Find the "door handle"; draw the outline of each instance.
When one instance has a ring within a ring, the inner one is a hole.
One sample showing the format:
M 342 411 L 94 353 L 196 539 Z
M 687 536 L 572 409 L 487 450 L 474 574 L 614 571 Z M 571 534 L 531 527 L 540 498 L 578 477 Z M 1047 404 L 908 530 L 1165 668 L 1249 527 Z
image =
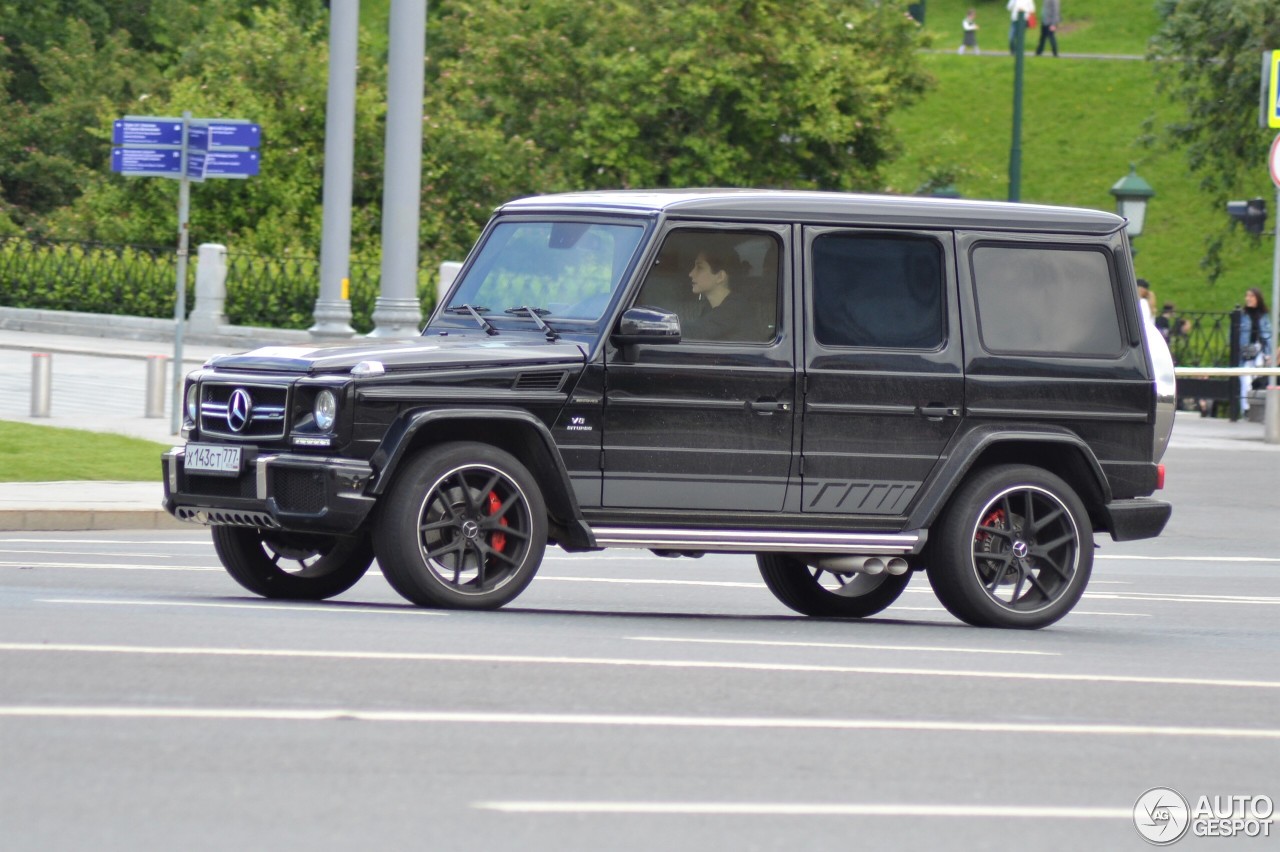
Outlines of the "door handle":
M 946 417 L 954 417 L 959 416 L 959 408 L 934 404 L 916 406 L 916 413 L 931 420 L 941 420 Z
M 750 411 L 765 416 L 769 416 L 776 412 L 785 412 L 790 410 L 790 403 L 766 399 L 760 399 L 747 404 Z

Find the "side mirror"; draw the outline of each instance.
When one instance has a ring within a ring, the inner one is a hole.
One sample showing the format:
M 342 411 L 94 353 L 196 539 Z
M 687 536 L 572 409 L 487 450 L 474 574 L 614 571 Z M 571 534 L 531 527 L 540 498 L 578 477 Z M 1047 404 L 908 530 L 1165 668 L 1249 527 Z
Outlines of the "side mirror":
M 617 329 L 611 337 L 612 342 L 619 346 L 642 344 L 672 344 L 679 343 L 681 339 L 681 327 L 678 315 L 664 309 L 642 306 L 634 306 L 623 313 L 619 321 Z

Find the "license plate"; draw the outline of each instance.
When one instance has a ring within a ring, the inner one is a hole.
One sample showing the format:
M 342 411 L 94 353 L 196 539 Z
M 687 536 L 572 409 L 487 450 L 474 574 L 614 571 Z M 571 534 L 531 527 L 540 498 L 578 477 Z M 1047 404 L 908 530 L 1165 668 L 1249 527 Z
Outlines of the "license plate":
M 185 470 L 190 473 L 239 474 L 241 468 L 242 448 L 237 446 L 227 446 L 200 444 L 187 444 L 185 452 Z

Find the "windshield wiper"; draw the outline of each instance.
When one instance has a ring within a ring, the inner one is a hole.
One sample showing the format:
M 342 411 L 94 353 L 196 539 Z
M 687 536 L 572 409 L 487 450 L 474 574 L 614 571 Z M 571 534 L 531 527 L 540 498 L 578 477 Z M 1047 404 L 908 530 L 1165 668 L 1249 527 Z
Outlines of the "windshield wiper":
M 527 306 L 519 306 L 506 309 L 503 313 L 515 315 L 525 314 L 533 318 L 535 322 L 544 332 L 548 341 L 553 342 L 559 339 L 560 335 L 541 317 L 551 312 L 547 309 Z
M 482 312 L 486 312 L 490 310 L 483 306 L 473 306 L 464 302 L 464 304 L 451 306 L 445 309 L 447 312 L 456 313 L 467 313 L 471 315 L 485 332 L 490 336 L 494 336 L 499 333 L 495 327 L 487 320 L 482 316 Z

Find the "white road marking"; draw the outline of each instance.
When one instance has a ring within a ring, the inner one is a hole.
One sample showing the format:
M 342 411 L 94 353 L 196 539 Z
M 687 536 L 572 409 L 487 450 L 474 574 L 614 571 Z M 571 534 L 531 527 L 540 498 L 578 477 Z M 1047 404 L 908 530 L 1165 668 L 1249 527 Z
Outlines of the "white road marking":
M 232 657 L 305 658 L 318 659 L 482 663 L 529 665 L 547 665 L 755 671 L 821 674 L 859 674 L 893 676 L 932 677 L 1135 685 L 1185 686 L 1225 688 L 1280 689 L 1280 681 L 1158 676 L 931 669 L 922 668 L 796 664 L 702 660 L 671 660 L 653 659 L 413 652 L 331 651 L 318 650 L 100 645 L 64 643 L 0 643 L 0 652 L 47 652 Z
M 1047 735 L 1168 737 L 1264 740 L 1280 740 L 1280 729 L 1157 725 L 968 722 L 935 720 L 727 717 L 619 714 L 528 713 L 512 712 L 383 710 L 351 708 L 212 708 L 129 706 L 70 706 L 0 705 L 0 717 L 235 720 L 278 721 L 327 721 L 354 720 L 374 722 L 439 723 L 479 725 L 590 726 L 596 727 L 796 730 L 889 731 L 921 733 L 962 733 Z
M 745 802 L 698 802 L 497 801 L 472 803 L 472 808 L 509 813 L 539 814 L 682 815 L 718 816 L 829 816 L 990 818 L 1105 820 L 1133 819 L 1132 808 L 1048 806 L 997 806 L 930 804 L 836 804 Z
M 1252 604 L 1275 605 L 1280 604 L 1280 597 L 1184 594 L 1176 593 L 1141 593 L 1135 592 L 1113 593 L 1086 593 L 1083 597 L 1098 600 L 1154 601 L 1188 603 L 1243 604 Z
M 40 603 L 82 605 L 181 607 L 214 608 L 257 610 L 279 610 L 305 612 L 403 614 L 430 616 L 446 616 L 448 612 L 411 607 L 406 605 L 383 609 L 319 603 L 286 605 L 264 603 L 230 603 L 130 600 L 96 599 L 82 598 L 78 599 L 36 599 Z
M 113 559 L 123 557 L 138 558 L 171 559 L 176 557 L 166 554 L 115 552 L 105 553 L 98 551 L 44 550 L 25 550 L 5 548 L 0 548 L 0 553 L 6 555 L 29 554 L 74 556 L 99 556 Z
M 173 546 L 177 545 L 207 547 L 212 547 L 211 540 L 206 537 L 198 540 L 179 538 L 157 540 L 139 539 L 81 539 L 62 536 L 47 538 L 7 538 L 0 534 L 0 545 L 17 543 L 24 544 L 68 545 L 99 544 L 103 545 L 164 546 Z
M 986 649 L 940 646 L 925 646 L 784 641 L 715 639 L 676 637 L 636 636 L 627 638 L 633 641 L 702 644 L 772 647 L 823 648 L 832 649 L 907 651 L 935 653 L 961 653 L 1042 656 L 1062 656 L 1056 652 L 1024 650 Z
M 27 569 L 47 569 L 51 568 L 68 569 L 115 570 L 172 571 L 221 572 L 225 570 L 221 567 L 209 567 L 166 565 L 120 564 L 119 563 L 109 564 L 78 562 L 58 562 L 12 561 L 0 560 L 0 567 L 15 567 Z
M 1177 562 L 1245 563 L 1280 563 L 1280 557 L 1206 555 L 1202 556 L 1169 556 L 1147 555 L 1095 554 L 1095 560 Z

